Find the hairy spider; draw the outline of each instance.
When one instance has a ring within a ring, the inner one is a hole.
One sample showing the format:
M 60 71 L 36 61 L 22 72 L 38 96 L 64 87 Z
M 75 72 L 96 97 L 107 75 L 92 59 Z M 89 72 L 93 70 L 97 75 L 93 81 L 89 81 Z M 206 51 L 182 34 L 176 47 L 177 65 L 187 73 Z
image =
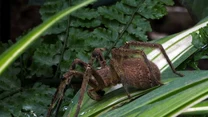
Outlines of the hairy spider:
M 125 45 L 119 48 L 115 48 L 111 50 L 112 57 L 110 61 L 110 66 L 107 66 L 106 62 L 102 54 L 103 48 L 98 48 L 93 51 L 89 63 L 84 62 L 79 59 L 75 59 L 70 68 L 68 72 L 63 75 L 64 78 L 58 87 L 50 106 L 47 116 L 50 116 L 51 110 L 56 102 L 60 104 L 65 92 L 66 87 L 70 82 L 73 76 L 80 76 L 77 78 L 83 78 L 82 85 L 81 84 L 80 94 L 76 111 L 75 116 L 77 117 L 79 113 L 85 91 L 86 92 L 88 83 L 92 87 L 87 92 L 90 98 L 96 100 L 100 100 L 104 94 L 99 93 L 104 92 L 103 89 L 107 87 L 113 86 L 117 84 L 122 83 L 123 86 L 128 96 L 130 99 L 130 95 L 127 89 L 127 85 L 129 85 L 139 89 L 147 89 L 158 85 L 162 85 L 160 78 L 160 72 L 157 66 L 152 62 L 148 60 L 145 53 L 141 50 L 134 49 L 130 49 L 131 46 L 141 46 L 145 47 L 156 48 L 160 50 L 164 56 L 171 68 L 174 73 L 180 76 L 184 76 L 175 70 L 164 49 L 160 44 L 140 42 L 133 41 L 125 44 Z M 101 68 L 99 69 L 95 69 L 91 66 L 96 59 L 98 61 Z M 85 69 L 85 72 L 83 73 L 75 70 L 77 64 Z M 139 55 L 139 57 L 135 57 L 135 55 Z

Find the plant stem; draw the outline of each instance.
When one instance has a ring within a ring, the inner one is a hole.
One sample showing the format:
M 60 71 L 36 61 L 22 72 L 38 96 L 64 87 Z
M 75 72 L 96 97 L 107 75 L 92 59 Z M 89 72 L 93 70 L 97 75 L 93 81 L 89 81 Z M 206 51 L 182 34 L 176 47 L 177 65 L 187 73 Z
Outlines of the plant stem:
M 138 6 L 133 14 L 132 14 L 130 19 L 127 23 L 122 31 L 119 35 L 114 43 L 111 47 L 107 52 L 107 55 L 109 55 L 111 50 L 115 47 L 118 42 L 122 37 L 126 31 L 129 27 L 133 20 L 137 12 L 140 8 L 140 5 L 138 5 Z
M 62 60 L 63 60 L 63 56 L 67 45 L 67 41 L 69 37 L 69 29 L 71 20 L 69 19 L 71 19 L 69 14 L 68 19 L 67 25 L 66 32 L 64 40 L 64 44 L 63 47 L 61 51 L 60 60 L 59 62 L 54 76 L 53 79 L 57 77 L 60 69 L 60 65 Z M 71 0 L 69 0 L 69 8 L 71 4 Z

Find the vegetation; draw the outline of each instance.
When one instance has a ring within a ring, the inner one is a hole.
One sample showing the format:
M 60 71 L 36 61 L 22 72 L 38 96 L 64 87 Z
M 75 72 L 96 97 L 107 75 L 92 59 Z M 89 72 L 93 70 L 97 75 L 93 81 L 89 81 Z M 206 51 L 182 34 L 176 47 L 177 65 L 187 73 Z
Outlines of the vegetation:
M 87 62 L 93 49 L 99 47 L 103 47 L 108 50 L 105 54 L 106 58 L 110 58 L 110 50 L 114 47 L 118 47 L 122 45 L 127 41 L 135 40 L 138 41 L 148 41 L 146 33 L 152 31 L 149 20 L 159 19 L 167 14 L 165 6 L 174 4 L 172 0 L 121 0 L 110 6 L 96 6 L 94 3 L 83 8 L 94 0 L 88 0 L 84 1 L 78 0 L 46 0 L 40 11 L 41 15 L 44 22 L 39 26 L 30 31 L 27 35 L 18 38 L 18 42 L 13 45 L 12 42 L 4 43 L 0 43 L 0 51 L 1 55 L 0 66 L 0 115 L 5 116 L 45 116 L 49 105 L 62 74 L 67 71 L 71 63 L 75 58 L 79 58 Z M 110 117 L 114 115 L 121 116 L 149 116 L 154 114 L 156 116 L 169 116 L 178 115 L 182 113 L 187 114 L 202 114 L 205 112 L 184 112 L 184 109 L 192 106 L 207 98 L 208 91 L 206 87 L 208 84 L 208 76 L 207 71 L 200 70 L 197 66 L 198 60 L 208 58 L 207 51 L 208 53 L 208 19 L 203 15 L 196 18 L 204 18 L 195 26 L 183 32 L 160 39 L 154 42 L 163 44 L 174 66 L 179 66 L 178 68 L 186 77 L 180 78 L 171 73 L 167 63 L 161 64 L 157 64 L 162 73 L 162 78 L 166 85 L 159 87 L 141 91 L 132 90 L 131 95 L 136 99 L 130 103 L 122 88 L 115 90 L 107 94 L 102 101 L 97 102 L 92 100 L 86 95 L 81 109 L 80 116 L 93 116 L 97 115 Z M 59 112 L 59 116 L 67 116 L 69 113 L 73 115 L 79 93 L 75 95 L 71 87 L 66 92 L 64 100 Z M 154 62 L 163 61 L 164 59 L 160 58 L 160 53 L 154 50 L 146 50 L 148 58 Z M 185 70 L 186 66 L 191 66 L 198 70 L 191 71 Z M 203 105 L 198 104 L 196 107 L 208 107 L 207 101 L 203 101 Z M 204 13 L 208 13 L 204 7 Z M 206 109 L 206 115 L 208 112 Z M 78 10 L 75 12 L 71 11 Z

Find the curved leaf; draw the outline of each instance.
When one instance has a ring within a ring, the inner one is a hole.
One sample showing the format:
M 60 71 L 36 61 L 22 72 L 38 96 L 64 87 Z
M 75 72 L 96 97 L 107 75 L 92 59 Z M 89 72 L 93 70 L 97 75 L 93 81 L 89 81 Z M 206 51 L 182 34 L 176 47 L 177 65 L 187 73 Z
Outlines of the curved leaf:
M 81 3 L 76 6 L 71 7 L 61 11 L 53 16 L 37 27 L 35 28 L 29 33 L 23 37 L 16 43 L 6 51 L 2 54 L 1 53 L 0 60 L 0 74 L 2 74 L 5 69 L 19 56 L 23 53 L 26 49 L 27 48 L 44 32 L 48 29 L 59 20 L 76 10 L 91 3 L 95 1 L 96 0 L 87 0 L 82 3 Z

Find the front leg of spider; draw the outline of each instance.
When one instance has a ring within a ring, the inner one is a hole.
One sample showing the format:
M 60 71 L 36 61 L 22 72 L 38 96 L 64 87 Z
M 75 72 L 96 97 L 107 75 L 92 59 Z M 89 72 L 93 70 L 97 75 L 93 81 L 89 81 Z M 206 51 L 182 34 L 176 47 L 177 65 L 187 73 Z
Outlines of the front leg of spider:
M 91 68 L 89 65 L 86 69 L 86 70 L 83 77 L 82 85 L 81 86 L 79 99 L 75 114 L 75 117 L 79 117 L 78 116 L 83 99 L 84 95 L 84 94 L 86 91 L 89 80 L 92 76 L 92 73 Z

